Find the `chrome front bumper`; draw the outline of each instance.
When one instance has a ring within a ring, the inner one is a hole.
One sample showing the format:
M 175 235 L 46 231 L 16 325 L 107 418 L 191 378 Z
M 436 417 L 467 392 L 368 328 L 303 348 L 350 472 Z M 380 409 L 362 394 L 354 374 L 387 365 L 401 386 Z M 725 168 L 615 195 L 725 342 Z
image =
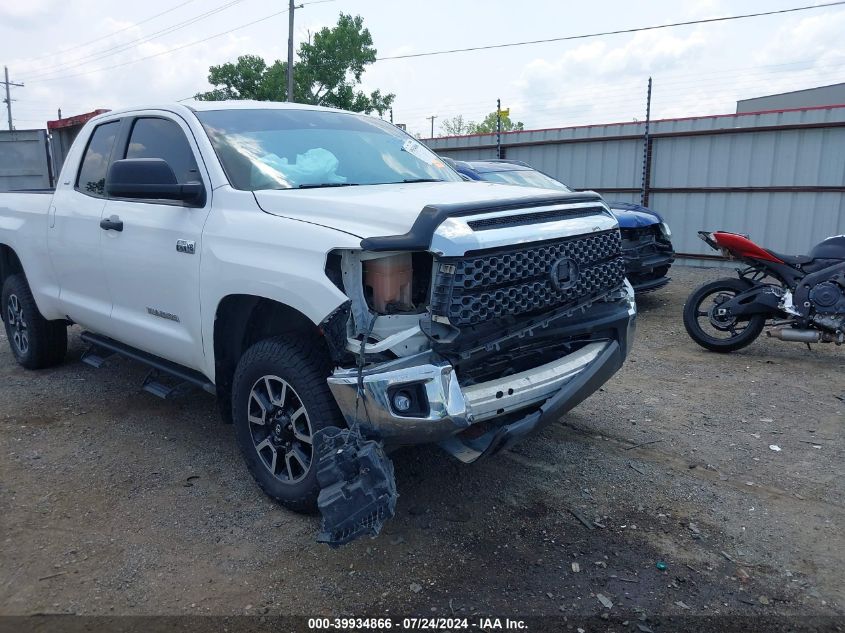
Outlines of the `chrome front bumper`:
M 554 413 L 569 410 L 597 389 L 621 366 L 633 340 L 636 311 L 631 287 L 627 284 L 629 299 L 625 309 L 620 309 L 613 323 L 618 335 L 615 339 L 592 342 L 569 354 L 539 367 L 479 384 L 462 387 L 452 366 L 431 351 L 386 362 L 363 370 L 359 376 L 358 369 L 338 369 L 328 379 L 328 384 L 348 424 L 357 424 L 366 435 L 383 439 L 388 444 L 397 445 L 441 442 L 477 423 L 541 405 L 544 420 Z M 425 403 L 426 413 L 414 416 L 404 415 L 394 407 L 392 395 L 399 387 L 414 388 Z M 539 419 L 532 422 L 529 431 L 539 424 Z M 527 433 L 523 425 L 520 435 Z
M 533 369 L 484 383 L 461 388 L 452 366 L 446 362 L 433 362 L 433 354 L 429 352 L 381 364 L 363 372 L 361 378 L 362 397 L 358 397 L 359 378 L 357 369 L 339 370 L 327 379 L 329 386 L 348 424 L 358 423 L 365 434 L 381 438 L 389 443 L 410 444 L 437 442 L 479 422 L 524 409 L 543 402 L 559 391 L 561 387 L 597 359 L 610 343 L 593 343 L 557 360 Z M 397 412 L 389 395 L 396 387 L 422 384 L 428 403 L 428 413 L 423 417 L 409 417 Z
M 350 426 L 357 422 L 366 435 L 378 437 L 390 443 L 411 444 L 435 442 L 469 426 L 473 419 L 452 366 L 444 361 L 437 361 L 433 353 L 427 352 L 376 365 L 361 372 L 359 398 L 359 373 L 357 369 L 339 369 L 328 378 L 328 384 L 342 413 Z M 393 388 L 421 384 L 428 401 L 428 413 L 423 417 L 402 416 L 395 411 L 389 395 Z

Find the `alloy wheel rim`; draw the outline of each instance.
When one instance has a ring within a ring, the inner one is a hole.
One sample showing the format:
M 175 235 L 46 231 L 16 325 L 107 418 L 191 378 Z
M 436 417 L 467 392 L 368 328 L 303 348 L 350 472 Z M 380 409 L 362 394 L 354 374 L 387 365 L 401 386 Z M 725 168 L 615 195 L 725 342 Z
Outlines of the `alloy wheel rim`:
M 250 393 L 247 412 L 250 433 L 254 447 L 263 465 L 277 480 L 289 485 L 297 483 L 307 476 L 314 459 L 312 429 L 308 413 L 301 399 L 290 384 L 279 376 L 265 375 L 255 382 Z
M 28 327 L 27 326 L 24 313 L 19 298 L 13 294 L 9 296 L 7 304 L 7 321 L 10 327 L 12 340 L 16 348 L 20 354 L 26 354 L 29 349 Z
M 704 296 L 697 307 L 695 314 L 698 326 L 704 333 L 712 338 L 718 338 L 731 339 L 742 334 L 749 324 L 747 320 L 740 320 L 733 316 L 718 314 L 719 306 L 736 296 L 736 291 L 728 291 L 720 289 Z M 709 333 L 702 326 L 700 319 L 704 319 L 705 323 L 715 330 L 715 333 Z M 710 306 L 705 311 L 701 308 L 710 300 Z M 723 337 L 724 332 L 728 335 Z

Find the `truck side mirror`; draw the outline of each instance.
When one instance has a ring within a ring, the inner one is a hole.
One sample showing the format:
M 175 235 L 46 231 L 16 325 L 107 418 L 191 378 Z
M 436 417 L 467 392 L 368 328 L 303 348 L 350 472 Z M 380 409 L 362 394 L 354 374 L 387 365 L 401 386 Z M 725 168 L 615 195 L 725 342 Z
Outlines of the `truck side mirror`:
M 159 158 L 135 158 L 116 160 L 110 167 L 105 186 L 107 195 L 114 198 L 174 200 L 182 201 L 193 206 L 202 206 L 205 201 L 205 190 L 202 183 L 194 182 L 179 184 L 168 162 Z

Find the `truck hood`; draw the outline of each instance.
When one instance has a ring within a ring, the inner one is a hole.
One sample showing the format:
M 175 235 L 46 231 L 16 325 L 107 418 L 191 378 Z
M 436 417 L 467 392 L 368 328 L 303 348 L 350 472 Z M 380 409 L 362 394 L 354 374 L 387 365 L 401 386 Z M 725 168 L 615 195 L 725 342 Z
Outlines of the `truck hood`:
M 614 201 L 608 203 L 613 214 L 617 219 L 621 228 L 637 228 L 650 226 L 663 222 L 662 216 L 658 213 L 644 206 L 634 203 Z
M 408 232 L 424 207 L 428 205 L 493 201 L 508 199 L 530 198 L 540 195 L 549 196 L 549 190 L 484 182 L 467 182 L 463 181 L 374 185 L 312 189 L 263 190 L 253 192 L 259 207 L 267 213 L 303 221 L 342 231 L 363 238 L 403 234 Z

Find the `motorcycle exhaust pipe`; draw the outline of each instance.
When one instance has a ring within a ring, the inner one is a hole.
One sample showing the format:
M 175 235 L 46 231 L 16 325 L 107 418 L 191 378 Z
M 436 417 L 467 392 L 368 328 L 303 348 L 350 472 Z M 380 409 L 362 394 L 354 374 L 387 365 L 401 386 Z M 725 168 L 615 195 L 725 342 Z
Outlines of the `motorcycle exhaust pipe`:
M 821 339 L 821 332 L 816 330 L 792 328 L 787 326 L 781 326 L 773 328 L 767 332 L 769 336 L 785 341 L 808 343 L 818 343 Z
M 832 342 L 836 342 L 836 337 L 832 334 L 816 330 L 804 329 L 799 329 L 786 326 L 778 326 L 767 331 L 767 335 L 784 341 L 805 343 Z

